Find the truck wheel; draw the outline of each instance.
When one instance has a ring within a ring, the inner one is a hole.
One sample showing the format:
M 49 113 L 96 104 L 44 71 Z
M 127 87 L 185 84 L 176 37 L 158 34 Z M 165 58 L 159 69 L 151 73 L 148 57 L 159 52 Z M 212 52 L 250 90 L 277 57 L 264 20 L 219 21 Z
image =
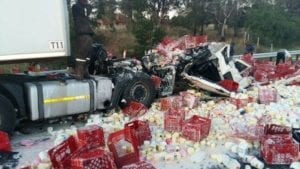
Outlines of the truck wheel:
M 13 104 L 5 97 L 2 95 L 0 95 L 0 130 L 4 131 L 9 133 L 13 131 L 15 126 L 16 120 L 16 116 Z
M 144 104 L 145 106 L 150 107 L 153 101 L 156 94 L 156 91 L 153 83 L 151 79 L 148 77 L 144 75 L 139 75 L 130 80 L 124 91 L 123 95 L 123 99 L 125 99 L 127 103 L 128 102 L 133 101 L 137 101 Z

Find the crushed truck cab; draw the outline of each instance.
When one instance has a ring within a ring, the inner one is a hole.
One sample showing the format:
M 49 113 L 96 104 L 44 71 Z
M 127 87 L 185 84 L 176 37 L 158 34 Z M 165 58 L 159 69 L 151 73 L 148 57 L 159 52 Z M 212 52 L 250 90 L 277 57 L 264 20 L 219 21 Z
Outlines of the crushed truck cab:
M 186 81 L 193 87 L 214 93 L 225 96 L 229 96 L 231 92 L 218 84 L 223 80 L 230 80 L 239 84 L 239 91 L 249 86 L 252 80 L 252 78 L 241 76 L 251 69 L 252 66 L 243 61 L 238 59 L 232 59 L 229 54 L 230 52 L 230 45 L 225 43 L 209 43 L 204 45 L 179 51 L 174 52 L 175 54 L 165 60 L 167 56 L 163 56 L 158 53 L 154 52 L 143 57 L 143 63 L 146 71 L 153 75 L 160 77 L 162 82 L 159 91 L 161 96 L 164 96 L 172 94 L 174 86 L 182 81 Z M 163 59 L 163 63 L 159 61 Z

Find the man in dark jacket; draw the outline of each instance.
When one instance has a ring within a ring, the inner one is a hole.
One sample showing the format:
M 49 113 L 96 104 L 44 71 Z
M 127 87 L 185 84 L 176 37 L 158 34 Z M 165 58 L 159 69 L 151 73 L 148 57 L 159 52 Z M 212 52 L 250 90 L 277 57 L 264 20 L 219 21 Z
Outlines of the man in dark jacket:
M 89 60 L 89 54 L 90 54 L 93 41 L 92 37 L 94 33 L 91 27 L 90 23 L 89 16 L 92 10 L 92 6 L 88 3 L 88 0 L 78 0 L 77 3 L 72 6 L 72 10 L 73 16 L 76 35 L 76 53 L 75 74 L 75 78 L 81 80 L 85 77 L 89 77 L 87 61 Z
M 286 49 L 281 49 L 277 52 L 276 59 L 276 64 L 277 66 L 280 62 L 281 60 L 284 64 L 287 56 L 288 57 L 289 57 L 290 59 L 291 55 Z

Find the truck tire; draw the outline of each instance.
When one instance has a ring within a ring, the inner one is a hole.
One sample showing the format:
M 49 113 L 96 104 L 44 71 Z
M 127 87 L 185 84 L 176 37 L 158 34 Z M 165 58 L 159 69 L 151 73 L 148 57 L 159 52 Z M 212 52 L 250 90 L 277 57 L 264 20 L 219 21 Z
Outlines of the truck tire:
M 9 133 L 13 131 L 16 123 L 16 115 L 13 104 L 5 97 L 4 96 L 0 94 L 0 130 L 4 131 Z
M 145 106 L 150 107 L 156 95 L 156 91 L 152 80 L 147 76 L 142 74 L 140 74 L 136 76 L 131 80 L 129 82 L 126 86 L 122 98 L 125 99 L 127 103 L 131 101 L 137 101 L 144 104 Z

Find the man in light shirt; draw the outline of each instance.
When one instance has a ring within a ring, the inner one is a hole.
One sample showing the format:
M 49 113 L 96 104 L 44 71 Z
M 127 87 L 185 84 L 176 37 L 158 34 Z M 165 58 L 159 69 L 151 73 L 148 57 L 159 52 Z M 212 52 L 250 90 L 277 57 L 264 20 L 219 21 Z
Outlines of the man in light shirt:
M 290 58 L 291 56 L 291 54 L 285 49 L 281 49 L 277 52 L 276 61 L 276 65 L 278 65 L 280 63 L 281 59 L 284 64 L 285 62 L 286 57 Z

